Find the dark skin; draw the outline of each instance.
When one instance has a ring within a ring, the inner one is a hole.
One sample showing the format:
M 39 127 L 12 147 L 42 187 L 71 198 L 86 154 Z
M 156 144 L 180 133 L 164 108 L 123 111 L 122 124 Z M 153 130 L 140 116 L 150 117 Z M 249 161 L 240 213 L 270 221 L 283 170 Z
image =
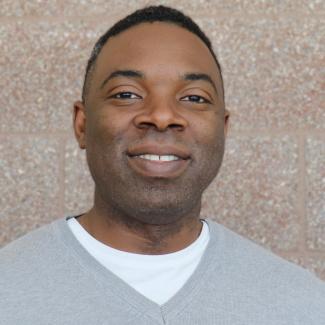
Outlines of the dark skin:
M 224 104 L 220 74 L 213 57 L 203 42 L 194 34 L 180 27 L 164 22 L 139 24 L 112 38 L 106 43 L 98 57 L 91 78 L 84 103 L 78 100 L 74 105 L 74 130 L 80 148 L 86 149 L 88 165 L 95 183 L 94 206 L 77 220 L 96 239 L 116 249 L 139 254 L 167 254 L 183 249 L 195 241 L 201 232 L 202 224 L 199 219 L 202 193 L 218 173 L 222 160 L 229 115 Z M 139 154 L 156 155 L 174 157 L 175 161 L 149 161 Z

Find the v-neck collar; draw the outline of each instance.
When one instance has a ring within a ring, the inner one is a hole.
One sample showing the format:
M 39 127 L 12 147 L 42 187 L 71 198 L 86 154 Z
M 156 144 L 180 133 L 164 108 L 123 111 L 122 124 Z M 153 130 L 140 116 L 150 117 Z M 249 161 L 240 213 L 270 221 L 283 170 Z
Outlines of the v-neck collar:
M 165 303 L 161 306 L 144 296 L 116 275 L 101 264 L 81 245 L 68 226 L 67 222 L 72 216 L 59 219 L 52 223 L 54 229 L 60 240 L 64 242 L 66 246 L 74 251 L 69 250 L 72 254 L 76 255 L 79 263 L 83 266 L 87 273 L 92 275 L 96 280 L 101 282 L 101 286 L 108 292 L 112 292 L 129 304 L 140 313 L 145 314 L 162 324 L 165 317 L 172 318 L 176 316 L 198 293 L 198 291 L 203 289 L 209 282 L 209 275 L 213 269 L 222 267 L 219 263 L 222 252 L 221 245 L 223 232 L 221 232 L 216 223 L 208 219 L 203 219 L 208 223 L 210 234 L 210 240 L 200 261 L 196 269 L 187 281 L 179 291 Z

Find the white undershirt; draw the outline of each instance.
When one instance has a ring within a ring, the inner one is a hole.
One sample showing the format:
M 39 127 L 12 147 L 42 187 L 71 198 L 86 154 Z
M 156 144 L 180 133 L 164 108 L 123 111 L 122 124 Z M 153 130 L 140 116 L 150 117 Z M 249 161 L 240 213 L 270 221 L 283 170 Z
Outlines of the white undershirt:
M 197 267 L 208 243 L 209 239 L 209 231 L 208 224 L 202 221 L 203 225 L 202 230 L 199 236 L 192 244 L 181 250 L 173 253 L 160 255 L 148 255 L 131 253 L 115 249 L 97 240 L 87 232 L 75 218 L 70 218 L 67 222 L 74 235 L 83 247 L 100 263 L 144 296 L 160 305 L 164 304 L 167 301 L 182 287 Z

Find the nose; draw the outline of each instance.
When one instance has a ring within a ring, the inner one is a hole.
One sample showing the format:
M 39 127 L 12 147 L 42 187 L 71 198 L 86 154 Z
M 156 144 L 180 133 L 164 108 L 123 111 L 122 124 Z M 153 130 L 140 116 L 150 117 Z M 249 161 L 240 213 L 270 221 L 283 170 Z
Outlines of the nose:
M 188 123 L 186 119 L 177 112 L 177 103 L 171 103 L 161 99 L 156 101 L 153 103 L 146 105 L 142 111 L 134 118 L 134 123 L 137 128 L 144 129 L 154 128 L 159 131 L 164 131 L 168 129 L 168 128 L 177 130 L 182 131 L 187 127 Z

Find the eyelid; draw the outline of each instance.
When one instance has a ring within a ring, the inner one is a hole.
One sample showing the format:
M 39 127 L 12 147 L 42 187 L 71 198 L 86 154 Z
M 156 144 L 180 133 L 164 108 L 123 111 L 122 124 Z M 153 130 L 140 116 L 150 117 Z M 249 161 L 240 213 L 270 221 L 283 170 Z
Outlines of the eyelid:
M 106 93 L 108 94 L 115 93 L 115 94 L 119 93 L 128 92 L 137 94 L 143 92 L 142 89 L 140 89 L 133 84 L 125 83 L 121 83 L 107 89 Z
M 141 96 L 133 92 L 129 91 L 121 91 L 117 92 L 109 96 L 108 98 L 114 98 L 121 99 L 114 96 L 116 96 L 122 94 L 128 93 L 129 94 L 134 95 L 138 98 L 142 98 Z M 133 98 L 126 98 L 129 99 L 135 99 Z
M 211 104 L 211 101 L 209 100 L 205 97 L 201 95 L 193 94 L 188 94 L 190 95 L 183 96 L 179 99 L 182 100 L 182 99 L 187 97 L 194 96 L 199 97 L 204 100 L 204 102 L 200 102 L 190 101 L 192 102 L 200 104 L 208 103 Z
M 196 86 L 192 86 L 192 87 L 187 88 L 182 91 L 183 94 L 187 94 L 188 96 L 190 95 L 194 95 L 199 96 L 205 99 L 211 103 L 214 101 L 214 96 L 208 91 L 205 88 Z

